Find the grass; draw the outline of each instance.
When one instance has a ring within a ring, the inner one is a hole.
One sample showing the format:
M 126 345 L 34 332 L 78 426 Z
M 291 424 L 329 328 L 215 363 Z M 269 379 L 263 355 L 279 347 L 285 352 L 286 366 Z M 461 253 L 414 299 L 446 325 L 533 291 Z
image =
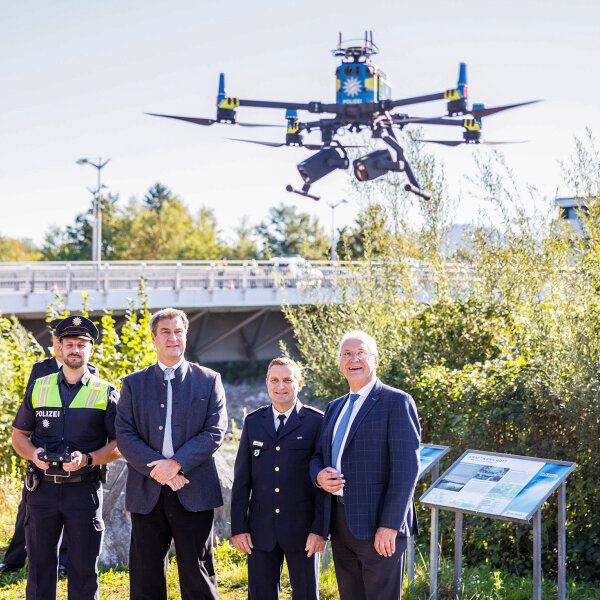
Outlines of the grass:
M 532 596 L 532 582 L 530 574 L 526 577 L 491 569 L 487 564 L 474 567 L 465 567 L 463 571 L 463 600 L 530 600 Z M 242 600 L 247 598 L 247 580 L 246 559 L 227 541 L 215 541 L 215 559 L 221 600 Z M 0 471 L 0 548 L 5 549 L 12 534 L 16 509 L 20 496 L 22 483 L 14 463 L 10 471 Z M 102 570 L 100 576 L 100 597 L 115 600 L 129 600 L 129 580 L 127 567 L 118 569 Z M 429 600 L 429 576 L 427 559 L 417 552 L 414 589 L 410 590 L 406 580 L 402 598 L 406 600 Z M 0 600 L 24 600 L 27 571 L 24 567 L 18 572 L 0 576 Z M 567 600 L 600 600 L 600 589 L 594 585 L 570 580 L 567 584 Z M 438 577 L 438 599 L 443 600 L 452 600 L 453 563 L 442 557 Z M 321 600 L 339 600 L 333 563 L 330 559 L 329 569 L 322 573 L 319 585 Z M 168 598 L 180 599 L 176 557 L 171 557 L 167 573 Z M 291 600 L 291 590 L 287 569 L 284 565 L 282 577 L 281 600 Z M 556 581 L 543 581 L 543 599 L 557 598 Z M 56 600 L 67 600 L 67 581 L 59 581 Z

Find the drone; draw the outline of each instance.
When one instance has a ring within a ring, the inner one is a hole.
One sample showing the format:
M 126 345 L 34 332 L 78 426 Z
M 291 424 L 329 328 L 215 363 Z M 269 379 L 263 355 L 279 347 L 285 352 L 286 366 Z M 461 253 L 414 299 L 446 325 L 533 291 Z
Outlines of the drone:
M 235 138 L 230 139 L 273 147 L 294 146 L 318 151 L 297 165 L 303 184 L 300 190 L 288 185 L 285 190 L 316 200 L 321 198 L 308 192 L 315 182 L 337 169 L 348 169 L 350 164 L 346 149 L 353 146 L 344 145 L 336 138 L 347 132 L 371 130 L 372 138 L 383 141 L 388 147 L 370 152 L 352 161 L 355 178 L 362 182 L 373 180 L 390 172 L 403 172 L 408 180 L 403 189 L 428 201 L 430 194 L 422 190 L 408 162 L 395 130 L 401 130 L 412 124 L 450 126 L 463 128 L 462 139 L 456 140 L 421 139 L 417 141 L 453 146 L 465 144 L 504 144 L 516 142 L 497 142 L 482 140 L 482 118 L 506 110 L 539 102 L 535 100 L 488 108 L 481 104 L 468 105 L 467 68 L 465 63 L 460 63 L 458 81 L 455 88 L 436 93 L 394 100 L 390 84 L 385 73 L 370 61 L 380 50 L 373 42 L 373 33 L 365 32 L 364 39 L 343 40 L 340 32 L 338 44 L 332 51 L 333 56 L 342 58 L 336 70 L 336 103 L 326 103 L 315 101 L 304 103 L 240 99 L 226 95 L 224 73 L 219 74 L 216 119 L 147 113 L 152 116 L 170 118 L 205 126 L 221 123 L 249 127 L 284 127 L 284 125 L 238 122 L 236 111 L 240 106 L 286 110 L 287 128 L 284 141 L 274 142 Z M 446 114 L 432 118 L 411 116 L 404 113 L 393 112 L 396 108 L 430 102 L 446 100 Z M 303 135 L 318 130 L 321 136 L 321 144 L 304 143 Z M 298 110 L 325 117 L 304 121 L 298 119 Z

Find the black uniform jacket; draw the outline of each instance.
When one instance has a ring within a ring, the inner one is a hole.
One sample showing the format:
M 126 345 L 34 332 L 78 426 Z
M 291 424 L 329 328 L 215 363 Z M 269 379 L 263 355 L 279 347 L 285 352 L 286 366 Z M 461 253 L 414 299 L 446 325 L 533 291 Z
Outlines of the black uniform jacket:
M 278 440 L 276 436 L 273 412 L 270 404 L 246 415 L 235 464 L 231 506 L 231 534 L 250 533 L 254 548 L 265 551 L 272 550 L 277 542 L 285 552 L 303 551 L 309 533 L 323 535 L 323 494 L 317 491 L 309 476 L 309 463 L 319 436 L 323 413 L 311 407 L 304 406 L 297 400 L 296 409 L 290 415 Z

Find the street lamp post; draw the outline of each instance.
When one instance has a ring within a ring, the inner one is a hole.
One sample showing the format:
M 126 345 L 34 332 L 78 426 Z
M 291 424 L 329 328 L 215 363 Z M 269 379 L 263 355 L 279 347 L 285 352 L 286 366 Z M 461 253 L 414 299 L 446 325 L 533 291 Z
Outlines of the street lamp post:
M 342 199 L 336 203 L 330 202 L 326 204 L 331 208 L 331 228 L 330 251 L 330 259 L 332 263 L 336 260 L 335 239 L 335 226 L 334 217 L 335 209 L 340 205 L 349 202 L 345 199 Z
M 94 190 L 90 190 L 94 197 L 93 206 L 92 261 L 99 263 L 101 262 L 102 250 L 102 222 L 101 191 L 104 186 L 101 182 L 101 169 L 110 161 L 110 157 L 103 162 L 101 158 L 94 162 L 86 158 L 81 158 L 76 163 L 81 165 L 88 164 L 97 169 L 97 188 Z

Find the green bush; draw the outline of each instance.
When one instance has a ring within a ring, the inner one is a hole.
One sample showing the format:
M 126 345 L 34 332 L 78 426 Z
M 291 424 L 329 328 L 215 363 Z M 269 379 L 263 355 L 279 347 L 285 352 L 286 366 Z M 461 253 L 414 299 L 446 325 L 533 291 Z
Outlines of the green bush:
M 591 137 L 578 143 L 573 162 L 565 168 L 565 179 L 588 209 L 581 217 L 585 235 L 578 236 L 561 220 L 525 207 L 532 198 L 540 203 L 535 191 L 516 184 L 500 154 L 478 155 L 476 183 L 480 186 L 479 197 L 488 200 L 497 218 L 472 229 L 470 249 L 450 257 L 444 249 L 444 233 L 450 205 L 441 177 L 434 175 L 441 168 L 422 156 L 416 166 L 424 171 L 434 199 L 432 203 L 417 202 L 422 217 L 417 228 L 399 216 L 409 212 L 408 201 L 393 178 L 379 183 L 378 196 L 366 199 L 378 205 L 387 222 L 375 225 L 366 235 L 364 259 L 341 277 L 329 300 L 312 306 L 286 307 L 286 316 L 292 325 L 305 368 L 307 382 L 322 401 L 329 401 L 347 391 L 347 384 L 339 372 L 336 354 L 340 337 L 350 329 L 365 329 L 377 339 L 380 356 L 378 375 L 385 382 L 410 392 L 417 403 L 425 441 L 452 447 L 446 465 L 468 448 L 578 462 L 567 484 L 568 567 L 574 575 L 600 581 L 600 340 L 600 196 L 600 158 Z M 523 575 L 531 566 L 531 527 L 466 516 L 464 559 L 469 563 L 508 567 Z M 556 499 L 552 498 L 543 512 L 544 569 L 552 574 L 556 567 Z M 450 515 L 442 515 L 442 540 L 452 540 L 453 523 Z M 408 239 L 418 240 L 416 247 L 403 243 Z M 427 510 L 420 513 L 427 530 Z

